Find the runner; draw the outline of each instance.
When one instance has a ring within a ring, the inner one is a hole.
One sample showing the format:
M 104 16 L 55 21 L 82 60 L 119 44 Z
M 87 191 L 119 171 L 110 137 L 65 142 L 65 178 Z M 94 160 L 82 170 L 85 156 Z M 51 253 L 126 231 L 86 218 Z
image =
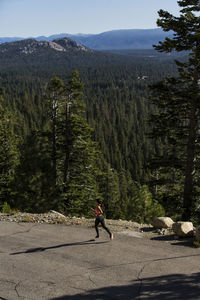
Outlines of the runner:
M 100 200 L 97 200 L 97 207 L 95 209 L 91 208 L 92 211 L 95 212 L 96 219 L 95 220 L 95 226 L 96 232 L 97 234 L 95 238 L 99 238 L 99 231 L 98 226 L 100 222 L 102 226 L 106 231 L 107 231 L 109 235 L 111 240 L 113 240 L 113 233 L 111 233 L 109 229 L 106 227 L 103 214 L 102 208 L 101 206 L 102 204 Z

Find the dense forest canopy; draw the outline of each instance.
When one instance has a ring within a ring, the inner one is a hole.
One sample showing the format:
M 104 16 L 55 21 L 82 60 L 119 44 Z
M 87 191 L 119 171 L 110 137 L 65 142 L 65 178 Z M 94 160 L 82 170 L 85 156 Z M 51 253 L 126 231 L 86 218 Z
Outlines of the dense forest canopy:
M 173 56 L 152 56 L 152 50 L 139 53 L 133 53 L 120 52 L 120 54 L 104 53 L 93 51 L 78 52 L 71 50 L 66 53 L 59 53 L 49 49 L 36 53 L 24 54 L 16 52 L 18 45 L 14 44 L 14 48 L 0 54 L 0 84 L 4 89 L 2 96 L 2 104 L 12 115 L 12 121 L 10 125 L 10 144 L 15 135 L 14 160 L 13 169 L 9 184 L 2 189 L 3 193 L 7 195 L 0 198 L 2 208 L 7 203 L 14 209 L 24 210 L 34 212 L 40 212 L 55 208 L 63 212 L 87 216 L 89 212 L 88 207 L 94 204 L 97 196 L 103 200 L 107 217 L 133 219 L 140 222 L 148 222 L 156 215 L 172 212 L 166 207 L 161 206 L 154 196 L 154 189 L 149 189 L 148 184 L 152 176 L 148 167 L 148 162 L 153 155 L 162 152 L 162 143 L 155 142 L 148 138 L 149 126 L 147 121 L 149 112 L 154 111 L 154 106 L 148 101 L 149 95 L 148 86 L 167 76 L 172 76 L 177 74 Z M 82 107 L 81 112 L 77 106 L 73 114 L 73 118 L 67 114 L 62 113 L 62 107 L 66 105 L 73 79 L 79 83 L 75 87 L 75 100 Z M 68 177 L 66 167 L 67 156 L 72 169 L 75 171 L 82 147 L 79 138 L 85 146 L 84 155 L 80 161 L 79 177 L 71 171 Z M 58 90 L 54 90 L 50 96 L 49 87 L 57 77 Z M 54 112 L 58 119 L 53 120 L 48 113 L 51 107 L 57 107 L 58 111 Z M 27 46 L 25 40 L 21 47 Z M 81 183 L 83 177 L 88 180 Z M 53 98 L 57 93 L 57 101 Z M 76 68 L 78 72 L 73 73 Z M 69 140 L 65 142 L 68 135 Z M 79 136 L 80 131 L 83 137 Z

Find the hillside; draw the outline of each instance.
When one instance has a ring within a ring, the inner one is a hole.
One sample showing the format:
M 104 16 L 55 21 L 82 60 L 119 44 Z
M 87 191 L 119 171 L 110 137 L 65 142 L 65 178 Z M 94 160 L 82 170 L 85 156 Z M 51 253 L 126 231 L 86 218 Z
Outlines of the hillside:
M 100 67 L 125 66 L 129 66 L 132 64 L 137 65 L 139 69 L 140 69 L 144 62 L 156 64 L 160 61 L 162 63 L 167 60 L 170 60 L 169 64 L 171 65 L 172 58 L 180 56 L 177 53 L 173 53 L 169 55 L 164 53 L 159 53 L 154 50 L 145 49 L 141 50 L 111 50 L 101 51 L 93 50 L 68 38 L 58 38 L 51 41 L 44 40 L 40 41 L 33 39 L 28 39 L 12 42 L 8 42 L 0 45 L 0 63 L 1 71 L 14 71 L 18 73 L 23 72 L 30 73 L 32 77 L 35 73 L 41 77 L 43 73 L 48 78 L 57 73 L 62 74 L 76 68 L 80 70 L 81 69 Z
M 53 42 L 32 40 L 32 39 L 8 43 L 0 45 L 0 84 L 5 87 L 7 95 L 7 101 L 8 105 L 22 112 L 26 124 L 26 130 L 30 130 L 32 126 L 36 127 L 40 126 L 42 115 L 42 94 L 44 94 L 44 88 L 51 77 L 56 76 L 60 77 L 65 80 L 69 74 L 76 68 L 78 69 L 82 80 L 85 86 L 84 91 L 84 96 L 87 107 L 87 116 L 89 124 L 95 129 L 94 137 L 100 144 L 101 148 L 107 160 L 117 169 L 119 168 L 119 158 L 124 169 L 128 169 L 136 180 L 140 180 L 144 177 L 145 171 L 142 166 L 149 155 L 150 147 L 149 142 L 144 136 L 146 129 L 146 118 L 148 110 L 146 100 L 148 96 L 147 91 L 148 84 L 160 79 L 167 73 L 175 72 L 175 67 L 172 58 L 165 55 L 157 56 L 155 51 L 151 50 L 139 51 L 140 50 L 120 51 L 120 54 L 106 53 L 89 49 L 67 38 L 53 40 Z M 34 97 L 37 97 L 37 102 L 35 103 Z M 138 148 L 139 146 L 140 150 L 132 150 Z M 143 147 L 141 149 L 141 140 Z M 21 106 L 23 102 L 23 109 Z
M 149 177 L 147 163 L 152 154 L 161 149 L 151 141 L 147 138 L 148 126 L 147 120 L 149 111 L 153 110 L 148 101 L 148 85 L 159 80 L 168 74 L 174 74 L 176 70 L 172 57 L 152 55 L 152 51 L 132 52 L 131 56 L 125 53 L 118 54 L 108 53 L 92 50 L 78 44 L 70 39 L 63 39 L 57 39 L 52 42 L 31 40 L 24 40 L 0 45 L 0 85 L 5 89 L 5 106 L 11 111 L 14 118 L 14 130 L 23 145 L 19 156 L 24 160 L 17 178 L 23 178 L 16 187 L 18 200 L 14 204 L 20 209 L 25 209 L 31 212 L 43 212 L 53 206 L 48 197 L 51 187 L 47 182 L 49 174 L 47 168 L 50 164 L 45 151 L 41 149 L 46 167 L 41 170 L 42 164 L 38 165 L 39 153 L 33 132 L 43 131 L 46 112 L 46 88 L 50 79 L 56 76 L 66 82 L 68 77 L 75 68 L 79 71 L 81 81 L 84 83 L 83 98 L 86 105 L 86 110 L 85 114 L 88 124 L 93 128 L 92 139 L 98 143 L 102 156 L 99 168 L 103 169 L 99 184 L 105 201 L 111 201 L 115 204 L 107 209 L 109 218 L 120 218 L 135 219 L 142 222 L 147 217 L 143 215 L 143 208 L 138 206 L 141 211 L 141 215 L 135 215 L 135 210 L 130 214 L 131 197 L 137 197 L 138 190 L 137 184 L 141 185 L 140 193 L 150 194 L 144 185 L 148 182 Z M 41 145 L 46 146 L 45 141 Z M 9 204 L 13 205 L 13 199 Z M 135 203 L 134 206 L 141 205 Z
M 78 69 L 99 66 L 103 66 L 129 63 L 129 60 L 125 56 L 109 53 L 105 53 L 93 50 L 90 49 L 68 38 L 63 38 L 61 39 L 56 39 L 52 41 L 39 41 L 32 39 L 23 40 L 14 42 L 5 43 L 0 45 L 0 66 L 2 71 L 12 70 L 18 72 L 28 72 L 32 75 L 39 72 L 40 73 L 39 77 L 44 73 L 48 77 L 56 73 L 60 74 L 73 69 L 78 68 Z

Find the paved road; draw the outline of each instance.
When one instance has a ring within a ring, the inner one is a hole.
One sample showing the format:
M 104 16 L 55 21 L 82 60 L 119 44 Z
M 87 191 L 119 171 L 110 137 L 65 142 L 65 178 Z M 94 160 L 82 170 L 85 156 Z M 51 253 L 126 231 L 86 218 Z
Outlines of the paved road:
M 98 241 L 91 240 L 95 235 L 94 229 L 77 226 L 38 224 L 0 222 L 0 299 L 13 300 L 47 300 L 91 300 L 96 299 L 100 300 L 159 299 L 165 300 L 188 299 L 200 299 L 200 249 L 192 248 L 183 241 L 162 241 L 162 237 L 152 240 L 148 239 L 137 234 L 116 233 L 113 241 L 109 240 L 105 231 L 100 231 L 101 236 Z

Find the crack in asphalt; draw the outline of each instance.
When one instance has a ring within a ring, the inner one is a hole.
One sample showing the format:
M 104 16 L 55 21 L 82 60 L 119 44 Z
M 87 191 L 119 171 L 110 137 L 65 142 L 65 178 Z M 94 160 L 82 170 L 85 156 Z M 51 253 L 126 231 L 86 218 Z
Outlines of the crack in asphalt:
M 39 282 L 49 285 L 47 286 L 50 287 L 50 291 L 49 289 L 48 294 L 46 297 L 48 296 L 48 299 L 51 299 L 49 297 L 53 296 L 52 295 L 52 289 L 54 292 L 56 284 L 55 282 L 47 281 L 43 281 L 45 280 Z M 34 298 L 33 300 L 35 300 Z
M 57 284 L 55 282 L 45 281 L 39 281 L 42 283 L 48 284 L 48 286 L 52 286 Z
M 176 256 L 170 257 L 160 258 L 144 261 L 143 260 L 143 264 L 145 262 L 147 263 L 143 265 L 139 271 L 137 276 L 137 280 L 141 282 L 140 283 L 138 290 L 138 299 L 140 299 L 141 295 L 142 288 L 143 282 L 142 273 L 143 273 L 145 268 L 149 266 L 150 264 L 161 261 L 177 259 L 181 259 L 191 257 L 200 256 L 200 254 L 196 254 L 192 255 Z M 132 262 L 121 264 L 106 266 L 99 267 L 95 268 L 90 268 L 90 270 L 101 270 L 107 268 L 118 267 L 127 265 L 131 265 L 135 264 L 142 263 L 141 261 L 135 261 L 137 262 Z
M 137 278 L 140 282 L 140 285 L 138 289 L 138 299 L 140 299 L 142 288 L 143 282 L 143 278 L 141 277 L 143 272 L 144 272 L 144 269 L 150 265 L 150 264 L 161 261 L 173 259 L 177 259 L 184 258 L 192 256 L 199 256 L 199 254 L 196 255 L 184 256 L 177 257 L 163 258 L 161 258 L 152 260 L 147 263 L 141 267 L 140 271 L 138 273 Z
M 76 287 L 72 285 L 67 284 L 67 286 L 74 289 L 78 291 L 87 292 L 87 290 L 79 287 Z
M 138 290 L 138 299 L 140 299 L 142 288 L 143 282 L 143 278 L 141 278 L 142 272 L 143 274 L 144 269 L 152 263 L 156 261 L 154 260 L 152 261 L 151 261 L 148 263 L 142 266 L 139 272 L 138 273 L 137 278 L 140 283 Z
M 19 282 L 15 285 L 15 289 L 14 287 L 16 293 L 19 299 L 20 297 L 20 296 L 17 289 L 18 287 L 21 283 L 21 281 Z
M 89 268 L 89 270 L 93 270 L 104 269 L 108 268 L 117 267 L 136 264 L 147 262 L 147 264 L 154 262 L 161 261 L 177 259 L 179 259 L 193 257 L 200 256 L 200 254 L 195 254 L 193 255 L 176 256 L 163 258 L 154 259 L 143 261 L 128 262 L 126 263 L 116 264 L 104 266 L 101 266 L 93 268 Z
M 0 281 L 3 281 L 7 283 L 15 285 L 14 288 L 15 291 L 18 297 L 19 299 L 20 297 L 20 296 L 17 290 L 18 285 L 22 282 L 20 282 L 16 283 L 16 282 L 8 280 L 0 279 Z M 0 296 L 0 300 L 9 300 L 7 299 L 6 299 Z
M 0 282 L 4 282 L 12 284 L 14 284 L 15 286 L 16 282 L 10 280 L 4 279 L 0 279 Z
M 91 279 L 91 275 L 88 276 L 89 279 L 94 285 L 96 288 L 96 283 Z

